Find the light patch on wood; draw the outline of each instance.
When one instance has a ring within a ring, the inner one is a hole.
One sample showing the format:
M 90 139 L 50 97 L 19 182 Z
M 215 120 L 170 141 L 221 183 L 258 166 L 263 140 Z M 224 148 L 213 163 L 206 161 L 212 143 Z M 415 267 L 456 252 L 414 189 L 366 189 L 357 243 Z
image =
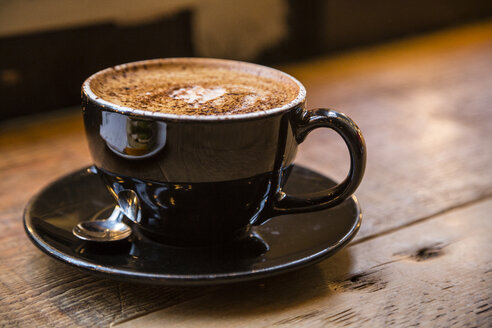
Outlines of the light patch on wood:
M 63 1 L 53 0 L 39 0 L 35 1 L 25 0 L 17 0 L 15 1 L 0 1 L 0 36 L 7 36 L 58 29 L 112 22 L 123 25 L 140 24 L 153 21 L 174 13 L 191 8 L 201 0 L 142 0 L 138 1 L 126 0 L 90 0 L 86 1 L 68 0 Z
M 192 31 L 194 45 L 198 56 L 207 57 L 215 57 L 251 60 L 267 48 L 275 45 L 288 35 L 287 22 L 288 6 L 286 0 L 264 0 L 260 1 L 240 0 L 143 0 L 139 1 L 119 0 L 80 1 L 72 0 L 41 0 L 35 1 L 20 0 L 16 1 L 0 1 L 0 36 L 8 36 L 36 32 L 105 23 L 114 23 L 120 25 L 128 25 L 143 24 L 162 19 L 180 11 L 189 10 L 193 12 Z

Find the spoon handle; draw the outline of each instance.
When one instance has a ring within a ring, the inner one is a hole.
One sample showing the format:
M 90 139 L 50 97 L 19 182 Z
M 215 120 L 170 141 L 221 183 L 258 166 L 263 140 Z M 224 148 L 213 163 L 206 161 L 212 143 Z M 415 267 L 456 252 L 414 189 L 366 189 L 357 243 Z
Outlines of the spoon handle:
M 108 217 L 107 221 L 118 222 L 122 222 L 122 220 L 124 216 L 124 214 L 121 209 L 118 205 L 115 205 L 114 209 L 110 216 Z

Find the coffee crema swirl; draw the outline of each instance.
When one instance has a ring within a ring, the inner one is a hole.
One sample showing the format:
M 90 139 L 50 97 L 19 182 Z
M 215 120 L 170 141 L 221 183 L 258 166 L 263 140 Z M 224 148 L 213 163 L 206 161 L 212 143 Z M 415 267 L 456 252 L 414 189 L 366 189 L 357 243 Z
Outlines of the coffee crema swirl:
M 213 61 L 211 63 L 195 61 L 157 61 L 153 63 L 122 65 L 108 70 L 94 78 L 91 82 L 91 90 L 99 97 L 114 104 L 140 110 L 181 115 L 210 115 L 241 114 L 262 111 L 280 107 L 294 100 L 299 92 L 298 86 L 287 78 L 283 77 L 273 69 L 267 69 L 254 65 L 228 65 Z

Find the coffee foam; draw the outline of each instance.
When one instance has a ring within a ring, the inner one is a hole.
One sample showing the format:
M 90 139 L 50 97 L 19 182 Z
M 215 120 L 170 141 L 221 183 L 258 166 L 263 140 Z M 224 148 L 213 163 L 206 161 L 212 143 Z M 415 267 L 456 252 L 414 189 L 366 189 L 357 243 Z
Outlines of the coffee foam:
M 200 106 L 199 105 L 223 96 L 227 91 L 224 87 L 208 88 L 197 85 L 190 87 L 186 87 L 174 90 L 174 91 L 167 95 L 174 99 L 181 99 L 196 108 Z
M 149 111 L 182 115 L 209 115 L 240 114 L 261 111 L 279 107 L 293 101 L 299 92 L 299 87 L 275 70 L 255 65 L 248 66 L 239 64 L 231 65 L 195 61 L 183 62 L 157 62 L 149 64 L 135 64 L 119 66 L 104 72 L 92 80 L 90 85 L 92 90 L 98 97 L 120 106 Z

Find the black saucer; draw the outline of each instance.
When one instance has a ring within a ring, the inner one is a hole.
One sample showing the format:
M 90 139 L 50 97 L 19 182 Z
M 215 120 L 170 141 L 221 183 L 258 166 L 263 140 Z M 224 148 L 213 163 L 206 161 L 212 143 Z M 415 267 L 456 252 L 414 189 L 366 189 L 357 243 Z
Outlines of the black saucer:
M 114 202 L 99 179 L 89 167 L 61 178 L 48 186 L 32 199 L 25 210 L 24 221 L 26 231 L 33 243 L 50 256 L 81 269 L 110 278 L 142 283 L 151 283 L 167 285 L 196 285 L 217 284 L 255 279 L 298 269 L 318 262 L 330 256 L 343 247 L 354 237 L 360 226 L 362 215 L 356 198 L 352 197 L 334 208 L 322 211 L 284 216 L 273 218 L 261 226 L 253 227 L 251 237 L 239 242 L 221 247 L 201 248 L 186 248 L 163 245 L 149 240 L 137 230 L 129 240 L 108 244 L 85 243 L 73 236 L 71 230 L 78 223 L 98 216 L 103 217 L 112 211 Z M 285 189 L 292 194 L 316 191 L 334 185 L 333 180 L 302 167 L 295 166 Z

